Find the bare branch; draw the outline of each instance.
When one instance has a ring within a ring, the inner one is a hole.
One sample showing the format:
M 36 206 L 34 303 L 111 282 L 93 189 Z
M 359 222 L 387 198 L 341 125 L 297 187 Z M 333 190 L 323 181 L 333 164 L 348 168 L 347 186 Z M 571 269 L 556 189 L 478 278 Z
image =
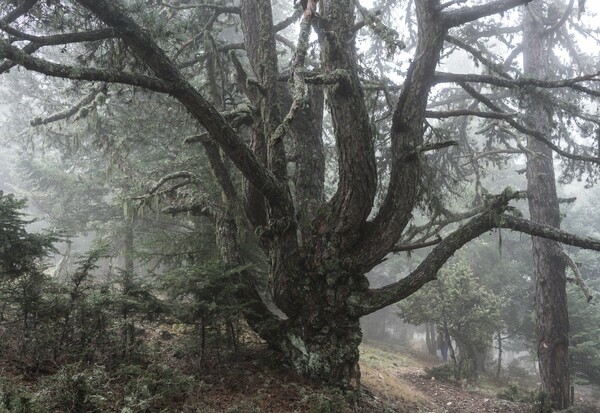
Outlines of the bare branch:
M 505 71 L 502 65 L 498 63 L 492 62 L 489 58 L 485 57 L 481 51 L 469 44 L 449 34 L 445 36 L 445 40 L 450 43 L 468 52 L 476 59 L 480 62 L 486 67 L 492 71 L 498 73 L 501 77 L 510 79 L 510 77 Z
M 259 94 L 264 95 L 265 91 L 257 80 L 253 80 L 249 77 L 244 68 L 242 64 L 238 58 L 236 53 L 232 50 L 229 55 L 234 67 L 236 75 L 235 77 L 236 83 L 238 87 L 250 100 L 255 106 L 258 102 L 258 98 Z
M 1 19 L 3 23 L 9 24 L 17 19 L 29 11 L 38 1 L 36 0 L 25 0 L 20 4 L 16 8 Z
M 7 24 L 0 20 L 0 30 L 1 30 L 13 36 L 19 40 L 29 41 L 41 45 L 54 45 L 74 43 L 103 40 L 116 37 L 116 33 L 115 30 L 108 28 L 85 32 L 78 32 L 59 34 L 44 36 L 31 35 L 11 27 Z
M 542 35 L 547 36 L 555 32 L 561 27 L 564 25 L 564 24 L 568 19 L 573 10 L 574 4 L 574 0 L 570 0 L 570 1 L 563 14 L 559 20 L 554 24 L 543 32 Z
M 411 251 L 436 245 L 440 243 L 443 239 L 438 235 L 436 239 L 429 241 L 428 241 L 412 244 L 399 245 L 393 248 L 390 252 L 398 252 Z
M 517 193 L 505 190 L 502 194 L 494 197 L 488 206 L 487 211 L 479 214 L 438 243 L 431 253 L 425 258 L 417 268 L 406 277 L 394 283 L 382 288 L 367 291 L 365 295 L 365 304 L 361 308 L 361 314 L 367 314 L 406 298 L 427 283 L 435 279 L 438 271 L 447 260 L 460 248 L 471 240 L 488 231 L 495 228 L 504 228 L 556 241 L 565 244 L 593 250 L 600 251 L 600 240 L 587 237 L 580 237 L 558 229 L 504 213 L 509 208 L 508 203 Z
M 484 200 L 484 203 L 469 210 L 458 212 L 454 212 L 443 208 L 440 215 L 433 218 L 427 223 L 423 225 L 410 227 L 406 232 L 402 234 L 402 242 L 407 242 L 418 243 L 425 242 L 431 237 L 440 233 L 445 228 L 449 226 L 472 218 L 487 211 L 489 203 L 495 197 L 487 195 Z M 512 193 L 512 199 L 525 199 L 528 194 L 524 191 L 517 191 Z M 424 234 L 417 238 L 419 234 Z
M 185 6 L 181 6 L 173 5 L 168 3 L 163 0 L 161 0 L 161 5 L 168 7 L 175 10 L 186 10 L 194 8 L 211 9 L 223 13 L 240 14 L 240 8 L 233 6 L 225 6 L 216 4 L 196 3 L 192 5 Z
M 428 143 L 421 145 L 417 148 L 417 151 L 422 153 L 430 151 L 433 151 L 445 148 L 452 146 L 458 146 L 460 142 L 456 141 L 445 141 L 441 142 L 433 143 Z
M 36 126 L 44 125 L 55 122 L 60 120 L 67 119 L 72 116 L 79 112 L 82 108 L 88 105 L 94 101 L 96 97 L 100 93 L 105 89 L 104 85 L 94 87 L 94 88 L 85 96 L 68 109 L 55 113 L 45 118 L 35 118 L 31 120 L 30 125 L 35 127 Z
M 6 41 L 0 39 L 0 58 L 7 59 L 30 70 L 38 72 L 50 76 L 75 80 L 99 81 L 115 83 L 119 83 L 142 87 L 155 91 L 165 93 L 169 93 L 174 89 L 174 85 L 153 77 L 144 75 L 139 75 L 107 69 L 100 69 L 58 64 L 42 59 L 30 56 L 22 50 L 12 45 Z
M 196 4 L 196 5 L 185 8 L 209 8 L 213 10 L 213 13 L 208 21 L 197 34 L 190 39 L 183 43 L 175 54 L 175 59 L 189 47 L 194 45 L 201 40 L 204 36 L 206 32 L 210 31 L 220 15 L 229 13 L 232 14 L 240 14 L 241 11 L 239 7 L 231 6 L 232 7 L 218 5 L 200 4 Z M 168 6 L 171 7 L 176 8 L 176 6 Z
M 213 174 L 220 187 L 228 205 L 230 205 L 237 215 L 243 216 L 243 209 L 229 172 L 226 167 L 221 156 L 220 149 L 212 138 L 211 140 L 204 140 L 202 143 L 209 161 Z
M 457 10 L 448 11 L 443 13 L 444 17 L 444 23 L 447 28 L 459 26 L 468 22 L 480 19 L 481 18 L 502 13 L 511 9 L 531 2 L 533 0 L 496 0 L 488 3 L 471 7 L 467 7 Z
M 516 46 L 509 54 L 504 61 L 503 64 L 504 67 L 509 67 L 517 56 L 522 53 L 523 49 L 523 44 L 521 43 Z
M 301 15 L 303 14 L 303 11 L 299 9 L 296 9 L 294 13 L 290 16 L 282 21 L 278 23 L 273 26 L 274 32 L 278 32 L 283 30 L 296 22 Z
M 37 40 L 28 44 L 20 50 L 29 56 L 44 46 L 74 43 L 88 41 L 95 41 L 115 37 L 115 32 L 111 29 L 102 29 L 94 31 L 77 33 L 60 34 L 48 36 L 34 36 Z M 4 61 L 0 66 L 0 74 L 4 73 L 18 64 L 12 61 Z
M 337 69 L 330 73 L 319 74 L 308 77 L 305 78 L 305 82 L 310 84 L 317 85 L 334 85 L 344 81 L 349 81 L 349 76 L 348 72 L 342 69 Z
M 593 299 L 593 295 L 591 291 L 583 279 L 580 271 L 578 266 L 569 254 L 568 254 L 561 248 L 561 255 L 575 276 L 575 281 L 579 287 L 580 287 L 586 298 L 587 302 L 589 302 Z
M 499 119 L 503 119 L 515 117 L 517 115 L 516 113 L 496 112 L 486 112 L 464 109 L 466 110 L 439 111 L 426 111 L 424 115 L 428 118 L 444 118 L 464 116 L 472 116 L 482 118 Z
M 460 74 L 440 72 L 436 72 L 436 83 L 447 83 L 445 82 L 462 83 L 466 82 L 475 83 L 482 83 L 501 87 L 512 88 L 521 88 L 527 86 L 533 86 L 543 88 L 570 88 L 587 93 L 593 96 L 600 96 L 600 91 L 587 88 L 578 84 L 587 81 L 600 81 L 600 72 L 597 72 L 583 76 L 569 79 L 550 81 L 539 80 L 531 78 L 509 79 L 490 75 L 468 74 Z
M 509 148 L 504 149 L 497 149 L 475 153 L 471 156 L 468 162 L 463 165 L 464 166 L 477 160 L 484 157 L 496 155 L 501 154 L 521 154 L 525 153 L 522 149 Z
M 282 44 L 287 47 L 293 52 L 297 51 L 296 50 L 296 47 L 294 43 L 283 36 L 277 33 L 275 35 L 275 39 Z
M 186 171 L 178 171 L 180 172 L 173 173 L 165 176 L 152 186 L 148 192 L 149 195 L 153 195 L 155 193 L 165 184 L 170 181 L 183 178 L 187 179 L 191 182 L 196 182 L 197 180 L 196 176 L 190 172 Z
M 214 220 L 214 213 L 209 205 L 199 202 L 196 203 L 170 206 L 163 208 L 161 212 L 173 215 L 184 213 L 189 213 L 196 216 L 205 216 L 209 218 Z
M 468 242 L 491 229 L 498 227 L 498 217 L 509 208 L 508 204 L 513 198 L 520 197 L 522 193 L 513 191 L 508 187 L 503 193 L 490 199 L 488 204 L 484 211 L 468 221 L 441 241 L 437 245 L 427 256 L 416 269 L 406 277 L 396 282 L 382 288 L 369 290 L 365 293 L 364 305 L 361 309 L 362 314 L 367 314 L 399 301 L 407 297 L 429 282 L 435 279 L 438 271 L 449 258 L 460 248 Z
M 213 25 L 217 20 L 220 14 L 215 10 L 209 20 L 199 32 L 193 37 L 182 44 L 175 54 L 174 59 L 175 59 L 189 47 L 194 45 L 202 39 L 205 33 L 209 32 Z
M 469 0 L 450 0 L 450 1 L 440 4 L 439 9 L 440 10 L 442 10 L 451 6 L 459 4 L 462 4 L 468 1 Z
M 505 214 L 500 217 L 497 223 L 499 228 L 505 228 L 535 236 L 552 240 L 568 245 L 574 246 L 585 249 L 600 251 L 600 240 L 590 237 L 580 237 L 553 227 L 537 223 Z

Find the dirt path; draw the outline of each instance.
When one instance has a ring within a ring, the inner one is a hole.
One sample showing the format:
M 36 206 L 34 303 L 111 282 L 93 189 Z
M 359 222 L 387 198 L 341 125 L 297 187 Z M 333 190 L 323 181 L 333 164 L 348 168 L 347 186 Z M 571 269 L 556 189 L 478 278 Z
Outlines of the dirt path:
M 397 374 L 399 378 L 406 382 L 412 387 L 427 397 L 429 404 L 426 408 L 427 413 L 509 413 L 522 412 L 527 410 L 528 405 L 524 403 L 516 403 L 499 399 L 495 397 L 486 396 L 476 392 L 462 389 L 460 385 L 447 382 L 438 381 L 427 378 L 422 368 L 400 368 Z

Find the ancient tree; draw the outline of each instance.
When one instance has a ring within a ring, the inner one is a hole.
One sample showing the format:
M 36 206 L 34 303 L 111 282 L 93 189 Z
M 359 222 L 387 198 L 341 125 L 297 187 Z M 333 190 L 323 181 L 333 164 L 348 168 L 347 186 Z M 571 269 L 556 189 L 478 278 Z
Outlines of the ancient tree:
M 561 155 L 597 163 L 595 157 L 571 153 L 553 143 L 542 132 L 528 129 L 474 85 L 491 84 L 527 93 L 537 89 L 576 87 L 588 89 L 597 75 L 548 81 L 487 74 L 457 75 L 436 72 L 445 44 L 459 44 L 487 65 L 490 60 L 451 35 L 481 19 L 487 19 L 526 4 L 532 0 L 495 0 L 468 7 L 460 1 L 418 0 L 406 6 L 407 24 L 417 24 L 409 45 L 413 58 L 402 75 L 402 87 L 375 82 L 362 65 L 356 39 L 360 30 L 372 30 L 391 50 L 403 47 L 395 31 L 379 20 L 380 10 L 368 10 L 353 0 L 308 1 L 304 10 L 295 11 L 290 1 L 288 17 L 276 23 L 271 0 L 241 0 L 240 6 L 184 0 L 141 2 L 90 0 L 40 2 L 27 0 L 2 6 L 0 54 L 3 73 L 16 65 L 44 75 L 106 85 L 127 85 L 172 96 L 174 104 L 187 110 L 200 131 L 185 141 L 205 154 L 220 192 L 216 197 L 202 180 L 187 170 L 173 170 L 137 197 L 140 202 L 159 196 L 164 212 L 203 215 L 211 218 L 222 259 L 244 285 L 237 298 L 248 303 L 245 315 L 249 324 L 298 371 L 309 377 L 353 389 L 359 385 L 358 348 L 361 338 L 359 318 L 405 298 L 430 281 L 458 248 L 493 228 L 506 228 L 584 248 L 600 250 L 600 241 L 575 236 L 546 225 L 527 220 L 509 203 L 528 194 L 508 188 L 500 194 L 482 196 L 474 208 L 461 214 L 434 207 L 430 177 L 437 167 L 430 159 L 458 142 L 436 132 L 427 118 L 470 116 L 503 122 L 521 134 L 528 134 Z M 371 290 L 365 274 L 392 252 L 436 245 L 416 269 L 398 282 Z M 442 111 L 427 110 L 433 86 L 453 82 L 482 105 Z M 212 36 L 211 30 L 223 16 L 234 16 L 232 22 L 240 25 L 244 41 L 230 42 Z M 328 197 L 325 192 L 326 167 L 325 134 L 333 140 L 337 168 L 335 193 Z M 262 251 L 267 266 L 268 292 L 259 287 L 257 267 L 249 266 L 245 248 L 250 242 Z M 374 116 L 372 103 L 375 92 L 385 97 L 387 116 Z M 424 226 L 413 225 L 413 216 L 428 208 L 436 210 L 431 222 Z M 178 21 L 175 27 L 148 24 L 149 15 Z M 299 19 L 299 33 L 294 42 L 280 33 Z M 56 116 L 68 119 L 83 106 L 84 98 Z M 280 59 L 280 44 L 294 51 L 289 66 Z M 376 149 L 376 139 L 384 131 L 386 143 Z M 44 51 L 63 50 L 62 58 Z M 84 49 L 88 58 L 73 58 Z M 384 169 L 380 165 L 382 151 L 386 153 Z M 235 89 L 227 83 L 235 77 Z M 317 41 L 309 40 L 314 31 Z

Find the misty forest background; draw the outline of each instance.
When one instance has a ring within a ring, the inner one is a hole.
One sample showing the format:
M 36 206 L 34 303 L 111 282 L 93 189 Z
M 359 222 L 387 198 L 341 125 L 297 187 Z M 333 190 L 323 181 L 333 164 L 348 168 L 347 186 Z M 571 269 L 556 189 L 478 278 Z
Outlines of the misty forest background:
M 553 0 L 439 1 L 434 0 L 316 1 L 216 1 L 176 0 L 64 1 L 0 0 L 0 412 L 89 412 L 220 411 L 203 406 L 203 392 L 222 385 L 225 365 L 254 362 L 295 372 L 307 389 L 296 411 L 402 411 L 402 401 L 377 405 L 367 382 L 360 386 L 359 345 L 391 345 L 400 354 L 429 354 L 431 376 L 471 386 L 492 378 L 502 396 L 543 412 L 576 407 L 580 395 L 600 394 L 600 194 L 596 186 L 600 161 L 600 10 L 594 2 Z M 450 336 L 449 364 L 439 363 L 439 334 Z M 258 400 L 228 411 L 261 411 Z M 324 382 L 329 390 L 309 387 Z

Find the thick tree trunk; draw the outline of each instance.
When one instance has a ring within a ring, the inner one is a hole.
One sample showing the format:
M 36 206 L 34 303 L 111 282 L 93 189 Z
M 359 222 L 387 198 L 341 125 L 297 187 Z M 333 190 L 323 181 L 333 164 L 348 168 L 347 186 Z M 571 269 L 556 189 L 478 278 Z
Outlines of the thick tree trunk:
M 293 331 L 287 334 L 286 339 L 280 346 L 295 370 L 306 377 L 346 389 L 358 390 L 360 384 L 359 353 L 358 347 L 362 339 L 362 333 L 358 318 L 348 317 L 342 314 L 329 314 L 328 322 L 320 326 L 311 326 L 295 335 Z M 314 314 L 318 319 L 328 313 L 324 314 Z
M 538 356 L 543 389 L 548 392 L 554 408 L 561 409 L 569 407 L 569 392 L 570 380 L 568 346 L 568 317 L 566 288 L 565 265 L 560 254 L 560 247 L 556 242 L 541 238 L 533 237 L 533 252 L 535 283 L 536 329 L 538 344 Z M 559 204 L 556 191 L 552 149 L 531 136 L 528 140 L 528 148 L 538 155 L 528 157 L 527 168 L 528 193 L 529 207 L 532 221 L 560 228 Z M 544 28 L 540 23 L 545 21 L 542 2 L 532 2 L 526 11 L 524 23 L 524 76 L 544 80 L 548 77 L 546 70 L 549 64 L 547 39 L 544 35 Z M 533 94 L 528 102 L 525 118 L 529 120 L 529 127 L 551 137 L 551 118 L 550 111 L 539 97 Z

